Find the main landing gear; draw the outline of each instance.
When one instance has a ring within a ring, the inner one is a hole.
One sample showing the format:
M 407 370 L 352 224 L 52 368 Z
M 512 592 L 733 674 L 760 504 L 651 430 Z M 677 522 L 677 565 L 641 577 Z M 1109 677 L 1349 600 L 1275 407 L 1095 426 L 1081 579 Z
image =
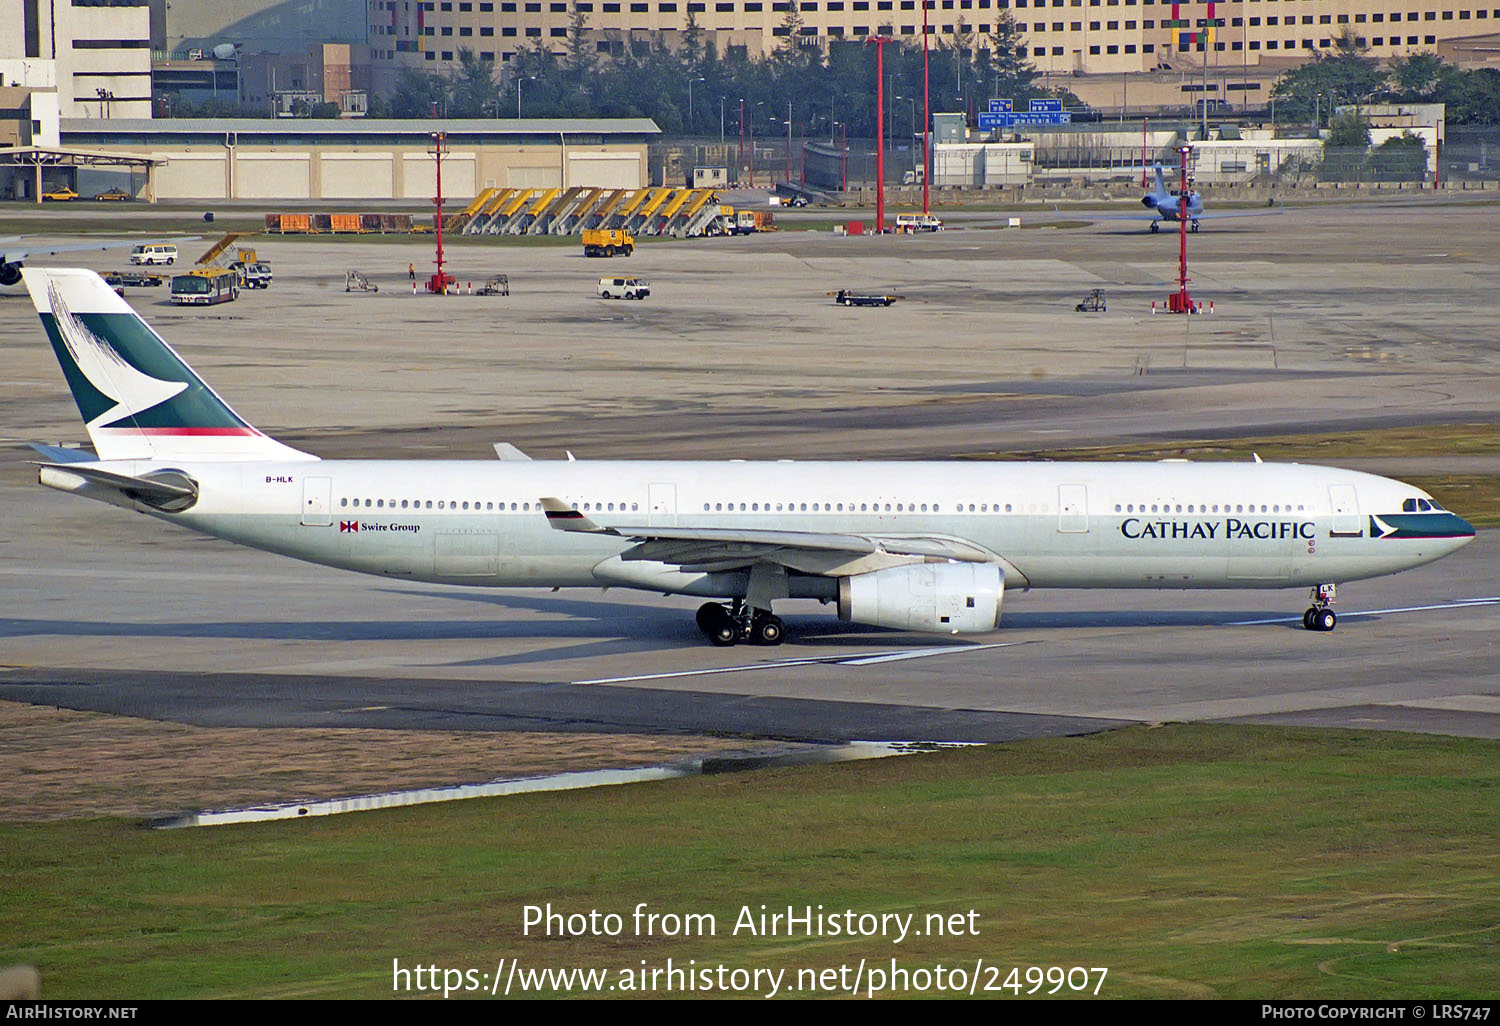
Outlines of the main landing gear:
M 1337 622 L 1337 616 L 1330 607 L 1336 600 L 1336 584 L 1322 584 L 1312 589 L 1311 596 L 1313 604 L 1303 615 L 1303 627 L 1308 630 L 1325 632 L 1334 630 Z
M 768 610 L 752 609 L 740 598 L 727 605 L 710 602 L 700 607 L 695 616 L 698 626 L 714 645 L 728 646 L 743 642 L 769 646 L 782 644 L 785 632 L 783 621 Z

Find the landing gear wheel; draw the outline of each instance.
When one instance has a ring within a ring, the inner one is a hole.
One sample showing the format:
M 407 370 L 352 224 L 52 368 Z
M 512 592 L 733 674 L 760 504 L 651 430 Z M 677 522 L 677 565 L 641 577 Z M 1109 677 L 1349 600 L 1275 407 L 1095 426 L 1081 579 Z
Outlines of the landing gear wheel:
M 1150 233 L 1154 234 L 1159 233 L 1159 222 L 1153 221 L 1149 228 Z
M 1190 225 L 1190 229 L 1192 233 L 1199 233 L 1199 223 L 1197 220 L 1193 220 Z
M 752 629 L 752 639 L 756 644 L 770 646 L 779 645 L 784 639 L 784 623 L 779 617 L 769 614 L 756 617 Z
M 1324 609 L 1317 611 L 1313 619 L 1314 629 L 1323 632 L 1329 632 L 1335 629 L 1337 621 L 1336 614 L 1330 609 Z
M 716 603 L 706 603 L 697 610 L 696 621 L 699 628 L 715 646 L 731 646 L 738 640 L 739 630 L 730 613 L 724 606 Z
M 699 629 L 706 635 L 711 635 L 717 623 L 724 619 L 725 613 L 724 608 L 716 603 L 707 603 L 699 607 L 696 613 L 696 622 Z
M 1311 607 L 1305 611 L 1302 619 L 1303 623 L 1304 629 L 1311 631 L 1316 629 L 1313 621 L 1318 611 L 1315 607 Z

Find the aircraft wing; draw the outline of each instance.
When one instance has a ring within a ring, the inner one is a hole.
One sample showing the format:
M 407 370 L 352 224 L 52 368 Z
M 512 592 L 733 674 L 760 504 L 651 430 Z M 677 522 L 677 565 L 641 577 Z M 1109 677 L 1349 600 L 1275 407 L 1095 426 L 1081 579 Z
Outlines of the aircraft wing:
M 1083 221 L 1151 221 L 1155 220 L 1176 222 L 1175 214 L 1171 217 L 1149 210 L 1143 210 L 1139 213 L 1119 214 L 1098 214 L 1088 211 L 1073 211 L 1065 214 L 1059 208 L 1055 208 L 1060 215 Z M 1279 206 L 1253 209 L 1212 212 L 1203 212 L 1189 216 L 1189 220 L 1223 219 L 1228 218 L 1262 216 L 1282 213 L 1285 209 Z
M 773 563 L 806 573 L 839 575 L 859 573 L 933 559 L 981 563 L 1003 562 L 996 553 L 965 539 L 943 535 L 812 532 L 731 528 L 695 528 L 630 524 L 602 524 L 554 498 L 543 498 L 542 505 L 554 530 L 612 535 L 636 542 L 619 557 L 622 561 L 649 561 L 677 566 L 686 571 L 712 572 L 742 569 L 758 563 Z
M 1212 213 L 1202 213 L 1197 215 L 1197 219 L 1217 219 L 1273 215 L 1283 213 L 1284 207 L 1268 207 L 1266 208 L 1237 211 L 1224 211 Z
M 62 252 L 104 250 L 123 245 L 134 245 L 136 240 L 100 240 L 96 242 L 80 243 L 72 243 L 56 246 L 23 247 L 24 237 L 11 237 L 0 240 L 4 248 L 0 252 L 0 263 L 18 263 L 36 257 L 56 255 Z
M 87 242 L 75 242 L 51 246 L 44 245 L 26 246 L 26 236 L 0 237 L 0 264 L 19 263 L 32 259 L 68 252 L 89 251 L 100 251 L 161 241 L 190 242 L 200 237 L 175 238 L 167 240 L 137 238 L 120 238 L 100 239 Z

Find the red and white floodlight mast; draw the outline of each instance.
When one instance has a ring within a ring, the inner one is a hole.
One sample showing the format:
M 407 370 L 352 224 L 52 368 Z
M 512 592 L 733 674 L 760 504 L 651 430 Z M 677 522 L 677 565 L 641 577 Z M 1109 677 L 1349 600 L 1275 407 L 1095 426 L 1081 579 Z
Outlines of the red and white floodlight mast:
M 883 65 L 883 46 L 893 38 L 877 35 L 868 37 L 866 41 L 876 44 L 877 50 L 876 103 L 877 147 L 877 184 L 876 232 L 883 234 L 885 230 L 884 159 Z

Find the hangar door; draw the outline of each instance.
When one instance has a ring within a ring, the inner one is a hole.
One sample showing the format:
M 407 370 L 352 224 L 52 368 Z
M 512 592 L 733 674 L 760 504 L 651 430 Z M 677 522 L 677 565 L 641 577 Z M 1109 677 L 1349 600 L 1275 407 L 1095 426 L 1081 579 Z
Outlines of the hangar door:
M 393 153 L 376 153 L 324 154 L 320 161 L 320 196 L 332 198 L 394 199 Z
M 514 188 L 547 189 L 561 187 L 559 167 L 542 167 L 511 167 L 506 170 L 507 186 Z
M 639 154 L 592 154 L 570 154 L 568 158 L 568 186 L 614 189 L 638 189 L 645 186 Z
M 164 152 L 153 152 L 152 157 L 167 160 L 166 164 L 157 166 L 152 173 L 156 199 L 220 199 L 226 196 L 225 154 L 187 154 Z
M 295 199 L 311 197 L 310 153 L 289 153 L 240 155 L 235 164 L 236 194 L 238 198 Z
M 473 153 L 448 153 L 443 160 L 443 192 L 445 198 L 472 199 L 477 193 L 476 183 L 477 177 L 476 159 Z M 434 157 L 426 154 L 404 154 L 402 196 L 406 198 L 431 200 L 436 194 L 436 170 Z

